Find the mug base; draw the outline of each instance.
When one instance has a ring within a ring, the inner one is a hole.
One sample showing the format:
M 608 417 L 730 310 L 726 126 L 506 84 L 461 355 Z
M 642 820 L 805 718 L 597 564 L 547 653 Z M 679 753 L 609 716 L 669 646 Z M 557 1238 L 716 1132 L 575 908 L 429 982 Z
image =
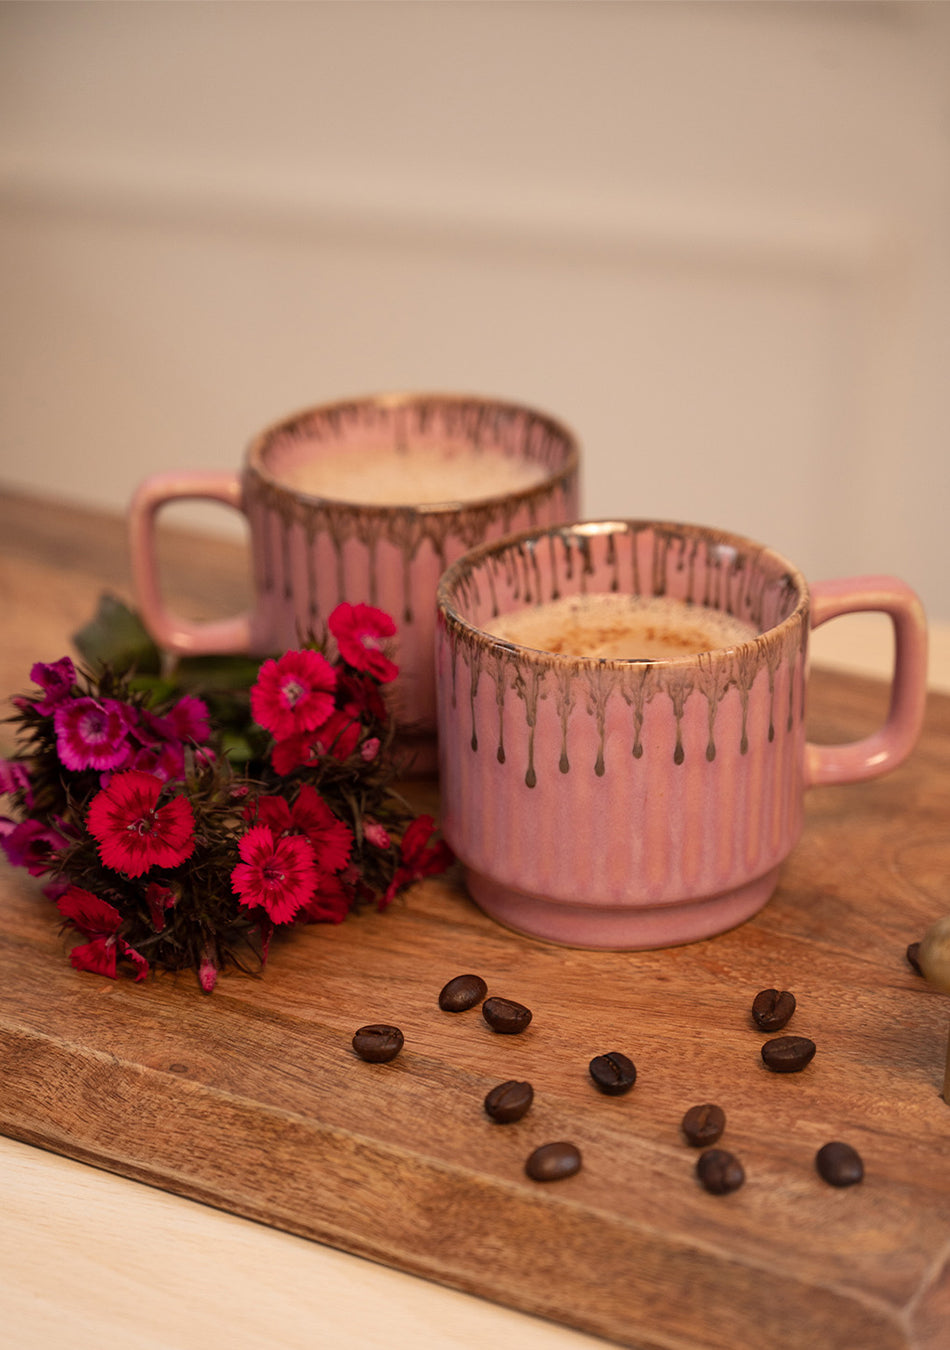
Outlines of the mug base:
M 684 944 L 709 938 L 732 929 L 753 916 L 768 902 L 776 887 L 780 868 L 776 867 L 760 877 L 731 890 L 706 898 L 662 905 L 611 906 L 553 901 L 502 885 L 470 868 L 464 870 L 466 886 L 475 903 L 491 918 L 520 934 L 571 947 L 607 950 L 643 950 Z

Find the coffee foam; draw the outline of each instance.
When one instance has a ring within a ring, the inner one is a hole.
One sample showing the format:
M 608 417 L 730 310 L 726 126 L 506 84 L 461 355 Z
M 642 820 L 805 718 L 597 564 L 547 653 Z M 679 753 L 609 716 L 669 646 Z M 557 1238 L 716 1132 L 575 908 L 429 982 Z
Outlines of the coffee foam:
M 669 597 L 646 597 L 609 593 L 569 596 L 501 616 L 481 625 L 487 632 L 508 642 L 546 652 L 603 659 L 670 659 L 733 646 L 756 638 L 757 630 L 753 625 L 726 613 Z
M 405 505 L 463 501 L 510 494 L 542 483 L 550 471 L 541 463 L 469 445 L 446 445 L 416 444 L 403 449 L 393 445 L 327 446 L 317 443 L 295 446 L 293 455 L 272 466 L 282 483 L 299 492 L 323 498 L 374 505 Z

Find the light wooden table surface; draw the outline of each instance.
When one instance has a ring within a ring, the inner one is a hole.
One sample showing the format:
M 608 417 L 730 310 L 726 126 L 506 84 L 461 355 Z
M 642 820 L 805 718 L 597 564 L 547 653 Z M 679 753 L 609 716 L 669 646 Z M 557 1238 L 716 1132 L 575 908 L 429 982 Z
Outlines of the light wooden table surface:
M 580 1334 L 1 1137 L 0 1138 L 0 1293 L 4 1343 L 15 1350 L 63 1346 L 78 1350 L 118 1343 L 133 1350 L 203 1347 L 336 1348 L 432 1346 L 468 1350 L 488 1344 L 552 1350 L 604 1344 Z M 32 661 L 54 659 L 68 651 L 68 637 L 90 614 L 104 586 L 129 595 L 122 526 L 112 519 L 41 504 L 11 495 L 0 496 L 0 612 L 6 641 L 0 655 L 0 697 L 26 687 Z M 814 659 L 845 669 L 885 675 L 890 663 L 889 636 L 873 617 L 832 624 L 814 639 Z M 240 608 L 242 585 L 235 581 L 233 546 L 215 542 L 197 551 L 170 540 L 167 553 L 170 589 L 193 590 L 196 573 L 212 599 Z M 934 687 L 950 691 L 950 625 L 935 630 L 930 680 Z

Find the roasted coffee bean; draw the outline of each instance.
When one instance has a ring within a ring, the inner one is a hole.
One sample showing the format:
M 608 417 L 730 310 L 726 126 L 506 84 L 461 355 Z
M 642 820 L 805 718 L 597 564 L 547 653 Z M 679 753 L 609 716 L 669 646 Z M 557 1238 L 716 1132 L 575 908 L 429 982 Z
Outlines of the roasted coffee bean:
M 916 974 L 922 975 L 923 973 L 919 964 L 918 957 L 920 941 L 909 944 L 906 950 L 906 959 Z
M 732 1153 L 719 1149 L 713 1148 L 705 1151 L 697 1160 L 696 1171 L 699 1180 L 708 1192 L 715 1195 L 723 1195 L 739 1189 L 744 1184 L 745 1174 L 742 1165 Z
M 534 1180 L 543 1182 L 557 1180 L 571 1176 L 578 1172 L 582 1163 L 580 1151 L 574 1144 L 564 1141 L 547 1144 L 535 1149 L 525 1163 L 525 1170 L 528 1176 Z
M 863 1180 L 864 1171 L 862 1159 L 853 1147 L 841 1141 L 834 1141 L 826 1144 L 817 1152 L 815 1162 L 819 1175 L 829 1184 L 836 1187 L 848 1187 Z
M 365 1061 L 377 1063 L 387 1062 L 395 1058 L 404 1045 L 404 1035 L 398 1027 L 385 1024 L 369 1024 L 358 1029 L 352 1040 L 353 1047 L 357 1055 Z
M 465 974 L 453 978 L 442 989 L 439 996 L 439 1006 L 443 1011 L 456 1012 L 467 1011 L 482 1001 L 487 993 L 487 984 L 480 976 L 473 974 Z
M 688 1144 L 695 1147 L 705 1147 L 716 1143 L 724 1132 L 726 1118 L 723 1110 L 718 1105 L 708 1103 L 694 1106 L 685 1113 L 682 1122 L 682 1129 Z
M 483 1017 L 493 1031 L 503 1034 L 519 1034 L 527 1028 L 532 1019 L 532 1012 L 520 1003 L 500 997 L 491 997 L 482 1004 Z
M 761 1050 L 761 1057 L 767 1068 L 778 1073 L 793 1073 L 804 1069 L 812 1060 L 816 1052 L 816 1044 L 808 1038 L 799 1036 L 785 1036 L 775 1038 L 765 1042 Z
M 589 1070 L 591 1078 L 600 1091 L 608 1095 L 623 1095 L 634 1086 L 637 1075 L 636 1067 L 628 1057 L 619 1051 L 612 1051 L 602 1055 L 598 1055 L 590 1061 Z
M 779 991 L 775 989 L 764 989 L 755 996 L 752 1006 L 752 1016 L 758 1027 L 767 1032 L 781 1030 L 788 1022 L 796 1009 L 796 1001 L 794 995 L 787 991 Z
M 531 1106 L 533 1099 L 533 1088 L 529 1082 L 523 1081 L 509 1080 L 498 1085 L 488 1092 L 484 1101 L 484 1108 L 487 1114 L 498 1123 L 510 1123 L 521 1119 Z

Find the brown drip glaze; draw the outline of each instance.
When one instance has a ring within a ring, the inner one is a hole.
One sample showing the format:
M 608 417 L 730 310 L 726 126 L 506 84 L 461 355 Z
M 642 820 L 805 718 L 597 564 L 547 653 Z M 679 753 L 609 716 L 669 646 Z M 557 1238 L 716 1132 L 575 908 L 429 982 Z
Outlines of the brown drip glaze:
M 495 685 L 498 727 L 496 755 L 505 762 L 504 713 L 506 689 L 513 689 L 522 703 L 528 731 L 525 781 L 530 788 L 538 782 L 533 743 L 539 699 L 552 697 L 561 728 L 560 773 L 569 773 L 568 727 L 580 701 L 596 725 L 598 750 L 593 768 L 598 777 L 607 772 L 604 741 L 607 706 L 612 698 L 622 697 L 631 710 L 631 754 L 638 759 L 645 753 L 641 737 L 646 708 L 658 695 L 670 698 L 676 730 L 671 755 L 677 766 L 686 760 L 681 732 L 686 703 L 696 693 L 708 704 L 706 760 L 715 760 L 717 710 L 730 690 L 737 690 L 741 707 L 740 753 L 749 751 L 748 702 L 755 679 L 765 670 L 769 693 L 767 738 L 775 740 L 774 703 L 776 675 L 783 663 L 800 673 L 807 657 L 808 605 L 805 581 L 768 548 L 735 537 L 695 527 L 637 522 L 616 522 L 582 533 L 575 527 L 553 527 L 534 539 L 519 535 L 502 548 L 486 545 L 454 564 L 439 585 L 440 618 L 449 644 L 454 700 L 459 657 L 470 672 L 472 748 L 478 747 L 476 692 L 485 661 Z M 649 660 L 576 658 L 519 647 L 481 631 L 473 616 L 483 612 L 479 580 L 486 580 L 490 596 L 485 621 L 504 611 L 591 590 L 589 577 L 599 577 L 605 590 L 621 584 L 622 538 L 631 540 L 628 574 L 634 582 L 643 575 L 640 538 L 652 533 L 649 573 L 653 595 L 667 595 L 716 608 L 745 620 L 761 631 L 755 640 L 690 659 Z M 788 731 L 804 714 L 804 697 L 794 698 L 803 680 L 789 679 Z
M 273 525 L 265 537 L 257 567 L 263 594 L 275 594 L 279 585 L 283 601 L 292 600 L 291 561 L 294 531 L 301 531 L 308 547 L 308 594 L 303 611 L 312 627 L 327 617 L 318 610 L 314 555 L 317 539 L 326 536 L 334 559 L 337 603 L 348 598 L 344 546 L 353 537 L 366 547 L 369 558 L 369 604 L 378 603 L 378 546 L 384 541 L 394 547 L 402 560 L 403 588 L 402 624 L 412 623 L 411 568 L 422 547 L 431 546 L 441 571 L 460 550 L 473 548 L 490 535 L 508 534 L 519 511 L 527 505 L 529 521 L 538 520 L 542 506 L 559 499 L 564 506 L 577 490 L 578 456 L 569 433 L 554 420 L 520 407 L 452 396 L 406 397 L 358 400 L 306 411 L 267 431 L 250 446 L 244 473 L 244 497 L 249 512 L 264 512 Z M 551 475 L 545 482 L 514 492 L 461 502 L 399 507 L 370 505 L 311 496 L 282 484 L 275 462 L 288 447 L 354 440 L 354 453 L 371 438 L 404 447 L 420 436 L 431 436 L 542 463 Z

